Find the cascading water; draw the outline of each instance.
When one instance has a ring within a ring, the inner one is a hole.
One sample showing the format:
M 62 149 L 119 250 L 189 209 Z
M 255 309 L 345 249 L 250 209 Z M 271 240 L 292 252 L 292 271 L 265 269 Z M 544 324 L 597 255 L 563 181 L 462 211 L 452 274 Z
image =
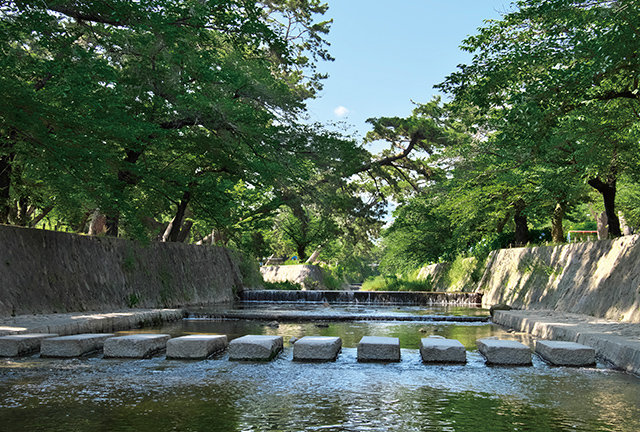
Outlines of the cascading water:
M 406 291 L 392 292 L 368 291 L 334 291 L 320 290 L 316 291 L 258 290 L 247 290 L 241 292 L 239 296 L 241 302 L 269 302 L 276 303 L 299 302 L 341 304 L 393 305 L 479 305 L 482 301 L 482 293 L 456 293 L 434 292 L 410 292 Z

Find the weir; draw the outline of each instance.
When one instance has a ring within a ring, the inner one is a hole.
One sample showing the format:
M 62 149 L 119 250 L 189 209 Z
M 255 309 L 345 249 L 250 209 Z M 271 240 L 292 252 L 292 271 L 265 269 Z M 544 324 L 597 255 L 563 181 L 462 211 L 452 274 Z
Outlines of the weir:
M 482 293 L 472 292 L 422 292 L 400 291 L 340 291 L 318 290 L 297 291 L 273 290 L 247 290 L 239 293 L 240 302 L 272 302 L 276 303 L 297 302 L 340 304 L 396 305 L 426 306 L 431 305 L 482 305 Z

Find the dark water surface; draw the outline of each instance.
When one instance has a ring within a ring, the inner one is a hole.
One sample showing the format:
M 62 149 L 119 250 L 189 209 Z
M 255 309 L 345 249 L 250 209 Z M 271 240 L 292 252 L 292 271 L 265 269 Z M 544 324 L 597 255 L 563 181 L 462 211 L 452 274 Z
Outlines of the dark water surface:
M 223 333 L 235 337 L 250 333 L 277 334 L 285 337 L 285 350 L 270 363 L 230 362 L 225 353 L 205 361 L 168 361 L 161 355 L 149 360 L 105 360 L 98 356 L 72 360 L 41 359 L 36 356 L 19 359 L 0 359 L 0 431 L 401 431 L 640 431 L 640 379 L 603 367 L 575 369 L 550 367 L 535 357 L 533 367 L 487 367 L 476 350 L 475 338 L 497 336 L 531 342 L 522 335 L 508 334 L 493 324 L 366 322 L 331 323 L 326 327 L 311 323 L 293 324 L 235 321 L 186 320 L 146 331 L 169 332 L 175 336 L 188 333 Z M 291 362 L 292 349 L 287 340 L 304 335 L 335 335 L 343 337 L 344 348 L 336 362 L 315 364 Z M 426 365 L 421 362 L 418 349 L 419 339 L 431 333 L 458 339 L 469 349 L 467 365 Z M 402 362 L 390 364 L 361 364 L 356 361 L 356 345 L 362 335 L 386 335 L 400 337 L 402 349 Z

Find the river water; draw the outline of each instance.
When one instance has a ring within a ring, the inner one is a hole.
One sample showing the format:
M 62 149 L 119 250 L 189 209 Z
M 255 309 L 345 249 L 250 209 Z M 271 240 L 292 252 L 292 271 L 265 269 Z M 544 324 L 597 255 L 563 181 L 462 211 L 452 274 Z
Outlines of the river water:
M 177 335 L 197 333 L 223 333 L 232 338 L 248 334 L 275 334 L 285 337 L 285 349 L 275 360 L 267 363 L 231 362 L 224 353 L 205 361 L 168 361 L 162 355 L 146 360 L 105 360 L 99 355 L 73 360 L 41 359 L 37 356 L 17 359 L 0 359 L 0 431 L 390 431 L 640 431 L 640 379 L 599 364 L 595 367 L 574 369 L 549 366 L 535 356 L 532 367 L 487 367 L 476 349 L 475 340 L 480 337 L 495 336 L 532 343 L 525 335 L 508 333 L 491 323 L 362 321 L 314 323 L 277 323 L 254 320 L 213 321 L 204 319 L 193 319 L 143 330 Z M 293 363 L 290 338 L 305 335 L 329 335 L 342 337 L 344 347 L 337 361 L 329 363 Z M 469 351 L 467 365 L 424 365 L 418 350 L 420 338 L 433 334 L 459 339 Z M 401 338 L 402 362 L 389 364 L 357 363 L 355 346 L 363 335 L 395 336 Z M 367 314 L 483 314 L 487 311 L 457 309 L 383 308 L 359 308 L 365 318 Z M 250 310 L 292 309 L 298 306 L 251 305 Z M 332 307 L 334 313 L 354 308 Z

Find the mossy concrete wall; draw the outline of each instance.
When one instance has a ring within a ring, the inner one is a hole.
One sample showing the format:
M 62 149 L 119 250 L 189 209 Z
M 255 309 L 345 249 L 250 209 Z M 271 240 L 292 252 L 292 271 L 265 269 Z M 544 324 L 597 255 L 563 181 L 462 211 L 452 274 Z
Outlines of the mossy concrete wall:
M 322 268 L 315 265 L 302 264 L 298 265 L 286 265 L 264 266 L 259 269 L 265 282 L 289 282 L 299 284 L 303 287 L 303 290 L 322 290 L 326 289 L 324 282 L 324 276 Z
M 476 258 L 470 257 L 471 258 L 458 259 L 452 263 L 438 263 L 425 266 L 420 269 L 417 275 L 418 280 L 430 280 L 435 291 L 444 292 L 472 292 L 476 290 L 477 285 L 473 280 L 472 276 L 478 263 Z
M 477 289 L 484 292 L 483 305 L 488 306 L 499 303 L 506 303 L 516 308 L 547 309 L 588 315 L 626 322 L 640 323 L 640 235 L 633 235 L 610 240 L 576 243 L 559 246 L 505 249 L 492 252 L 487 261 L 485 271 Z
M 233 301 L 234 290 L 242 288 L 242 278 L 235 261 L 229 251 L 223 248 L 172 243 L 157 243 L 141 244 L 132 241 L 103 237 L 93 237 L 57 232 L 0 225 L 0 315 L 84 311 L 93 310 L 100 311 L 126 308 L 131 306 L 148 308 L 181 306 L 191 304 L 217 303 Z
M 446 262 L 442 263 L 439 263 L 428 265 L 421 267 L 417 275 L 417 279 L 422 280 L 430 280 L 433 285 L 435 291 L 444 292 L 449 288 L 448 283 L 448 272 L 451 266 L 451 263 Z

